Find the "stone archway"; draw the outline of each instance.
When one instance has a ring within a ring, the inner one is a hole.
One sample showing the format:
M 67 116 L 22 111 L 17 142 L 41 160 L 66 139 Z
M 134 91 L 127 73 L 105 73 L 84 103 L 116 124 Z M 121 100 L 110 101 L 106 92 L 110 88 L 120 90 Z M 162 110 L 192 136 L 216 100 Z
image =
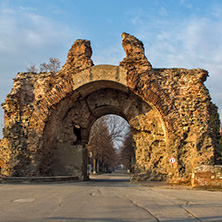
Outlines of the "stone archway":
M 94 121 L 100 117 L 107 114 L 115 114 L 121 116 L 127 120 L 131 128 L 131 130 L 136 147 L 137 170 L 149 170 L 153 177 L 155 176 L 161 179 L 167 175 L 167 167 L 165 164 L 167 156 L 165 135 L 165 131 L 161 122 L 160 117 L 156 111 L 151 106 L 125 87 L 116 82 L 106 81 L 103 80 L 102 84 L 97 81 L 87 85 L 87 89 L 91 88 L 91 91 L 86 94 L 84 93 L 85 87 L 77 89 L 82 96 L 76 99 L 71 96 L 59 104 L 56 110 L 52 113 L 44 130 L 44 134 L 42 149 L 45 154 L 40 165 L 40 172 L 45 175 L 68 176 L 78 175 L 79 178 L 86 178 L 86 151 L 85 147 L 88 142 L 90 128 Z M 79 134 L 75 133 L 75 129 L 79 129 Z M 61 110 L 59 114 L 57 110 Z
M 61 71 L 57 73 L 19 73 L 15 79 L 13 89 L 2 105 L 5 112 L 5 120 L 4 137 L 1 141 L 0 148 L 0 158 L 5 162 L 1 172 L 3 176 L 29 176 L 52 175 L 75 175 L 82 179 L 85 174 L 85 150 L 84 146 L 87 142 L 90 125 L 100 116 L 110 113 L 117 114 L 124 117 L 129 122 L 137 148 L 136 155 L 136 162 L 137 170 L 134 177 L 156 179 L 167 179 L 170 171 L 169 157 L 174 156 L 178 160 L 175 166 L 175 181 L 189 181 L 192 168 L 201 163 L 213 164 L 217 155 L 218 147 L 215 137 L 212 132 L 211 122 L 212 108 L 209 93 L 203 83 L 208 75 L 207 71 L 200 69 L 154 69 L 145 57 L 143 43 L 131 35 L 123 33 L 123 47 L 127 55 L 118 66 L 104 65 L 94 66 L 91 59 L 92 51 L 89 40 L 77 40 L 69 51 L 67 60 Z M 71 163 L 69 156 L 73 156 L 75 164 Z M 63 154 L 64 158 L 60 158 Z

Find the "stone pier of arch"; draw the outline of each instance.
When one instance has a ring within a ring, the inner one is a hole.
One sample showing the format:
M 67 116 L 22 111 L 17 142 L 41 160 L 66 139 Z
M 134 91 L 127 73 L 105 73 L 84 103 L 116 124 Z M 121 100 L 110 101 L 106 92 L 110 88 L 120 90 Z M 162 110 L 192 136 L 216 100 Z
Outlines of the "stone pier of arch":
M 145 56 L 143 43 L 132 35 L 122 33 L 122 43 L 126 56 L 118 66 L 110 65 L 94 65 L 91 59 L 92 51 L 89 40 L 76 40 L 69 52 L 66 63 L 59 72 L 35 73 L 17 73 L 12 90 L 2 105 L 5 113 L 5 124 L 3 132 L 4 136 L 0 143 L 0 160 L 1 176 L 10 177 L 59 176 L 72 176 L 84 180 L 87 176 L 87 153 L 86 146 L 88 142 L 90 129 L 93 123 L 100 117 L 107 114 L 116 114 L 126 119 L 130 126 L 134 142 L 136 157 L 134 180 L 168 180 L 171 176 L 171 165 L 169 161 L 170 157 L 175 157 L 177 161 L 174 165 L 174 182 L 190 182 L 192 169 L 201 164 L 214 165 L 219 155 L 219 146 L 212 129 L 211 117 L 215 110 L 208 91 L 204 84 L 209 73 L 202 69 L 166 68 L 153 68 Z

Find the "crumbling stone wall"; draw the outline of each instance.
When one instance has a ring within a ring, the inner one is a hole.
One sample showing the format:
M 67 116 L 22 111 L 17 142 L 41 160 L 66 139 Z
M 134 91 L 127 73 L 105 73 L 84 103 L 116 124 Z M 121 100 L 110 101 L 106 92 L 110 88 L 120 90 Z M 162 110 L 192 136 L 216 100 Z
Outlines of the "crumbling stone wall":
M 216 188 L 222 188 L 222 166 L 220 165 L 208 166 L 210 165 L 202 165 L 195 167 L 193 170 L 191 182 L 193 188 L 194 187 L 205 188 L 205 187 Z
M 144 51 L 143 44 L 134 37 L 123 32 L 123 46 L 126 52 L 126 58 L 119 64 L 127 69 L 128 87 L 143 98 L 151 104 L 156 107 L 165 125 L 166 133 L 167 153 L 172 155 L 178 160 L 175 166 L 175 178 L 178 182 L 187 181 L 194 166 L 202 163 L 209 164 L 214 164 L 216 156 L 214 153 L 220 149 L 212 132 L 210 121 L 210 117 L 212 113 L 211 106 L 211 99 L 209 93 L 204 84 L 208 75 L 208 71 L 201 69 L 153 69 L 144 56 Z
M 84 179 L 86 171 L 86 147 L 90 127 L 96 119 L 103 115 L 113 113 L 124 117 L 130 124 L 136 149 L 135 179 L 156 179 L 160 180 L 167 179 L 171 170 L 168 160 L 173 155 L 177 160 L 174 169 L 174 176 L 175 182 L 186 181 L 190 179 L 193 168 L 199 164 L 213 164 L 219 147 L 213 134 L 210 119 L 212 111 L 210 95 L 204 84 L 208 75 L 207 71 L 200 69 L 154 69 L 145 56 L 143 43 L 131 35 L 123 33 L 123 47 L 127 55 L 118 66 L 94 66 L 91 59 L 92 51 L 89 40 L 77 40 L 69 51 L 67 60 L 61 71 L 56 73 L 18 73 L 12 90 L 2 105 L 5 112 L 5 118 L 4 137 L 0 143 L 1 175 L 6 176 L 72 175 Z

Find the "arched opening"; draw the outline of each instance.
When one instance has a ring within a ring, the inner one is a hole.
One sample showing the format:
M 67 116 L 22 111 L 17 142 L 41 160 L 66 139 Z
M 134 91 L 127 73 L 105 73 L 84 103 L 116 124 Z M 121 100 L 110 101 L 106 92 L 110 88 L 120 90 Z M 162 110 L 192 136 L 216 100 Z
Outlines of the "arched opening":
M 132 92 L 127 88 L 117 82 L 107 81 L 96 81 L 83 86 L 74 91 L 72 95 L 70 95 L 59 103 L 53 110 L 44 130 L 42 148 L 39 170 L 41 175 L 66 176 L 76 176 L 82 179 L 87 179 L 87 169 L 88 157 L 87 146 L 90 136 L 90 130 L 97 119 L 108 114 L 114 114 L 123 118 L 129 123 L 134 144 L 135 154 L 135 164 L 133 168 L 136 175 L 150 177 L 154 179 L 163 179 L 167 172 L 167 163 L 165 155 L 167 151 L 166 145 L 165 132 L 160 115 L 156 110 L 140 97 Z M 144 175 L 140 174 L 144 171 Z
M 101 117 L 94 122 L 90 130 L 89 141 L 87 145 L 88 155 L 88 174 L 111 173 L 117 170 L 122 170 L 129 173 L 132 172 L 133 166 L 135 163 L 135 147 L 133 147 L 132 138 L 130 127 L 126 120 L 119 116 L 110 114 Z

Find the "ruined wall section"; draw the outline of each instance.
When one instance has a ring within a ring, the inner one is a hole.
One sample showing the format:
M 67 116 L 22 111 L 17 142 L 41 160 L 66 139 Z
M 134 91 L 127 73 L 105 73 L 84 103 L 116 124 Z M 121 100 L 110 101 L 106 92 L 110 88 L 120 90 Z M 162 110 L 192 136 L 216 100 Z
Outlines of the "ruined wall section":
M 208 91 L 203 84 L 208 75 L 207 71 L 200 69 L 193 69 L 189 70 L 185 69 L 153 69 L 144 55 L 144 49 L 142 43 L 133 36 L 123 32 L 122 37 L 123 37 L 122 44 L 126 52 L 126 56 L 120 64 L 127 69 L 128 85 L 132 91 L 139 95 L 152 105 L 157 109 L 166 128 L 167 152 L 168 158 L 172 155 L 178 160 L 175 166 L 175 170 L 177 175 L 185 180 L 189 177 L 193 167 L 199 164 L 214 164 L 214 153 L 217 146 L 213 138 L 209 122 L 211 113 L 210 107 L 211 99 Z
M 41 109 L 41 101 L 46 97 L 48 93 L 57 83 L 57 79 L 54 77 L 55 73 L 18 73 L 16 78 L 14 79 L 14 83 L 13 88 L 11 92 L 7 97 L 5 101 L 2 105 L 5 113 L 5 126 L 3 131 L 4 135 L 2 142 L 1 153 L 1 157 L 4 161 L 7 166 L 2 168 L 2 174 L 6 176 L 9 175 L 19 176 L 26 175 L 30 171 L 26 167 L 32 165 L 32 160 L 33 152 L 37 152 L 36 145 L 35 150 L 30 148 L 31 141 L 38 140 L 40 136 L 35 132 L 44 127 L 42 123 L 44 120 L 43 116 L 44 114 Z M 33 124 L 33 116 L 36 116 L 36 112 L 38 112 L 38 119 Z M 45 105 L 44 109 L 48 108 Z
M 154 108 L 149 111 L 143 114 L 144 115 L 139 115 L 129 121 L 130 126 L 132 135 L 136 148 L 135 152 L 136 162 L 134 166 L 134 170 L 135 174 L 134 175 L 133 180 L 166 180 L 168 172 L 168 152 L 166 148 L 166 141 L 164 128 L 162 124 L 161 125 L 161 120 L 159 115 Z
M 1 150 L 1 158 L 7 166 L 7 168 L 2 167 L 2 173 L 5 175 L 9 175 L 14 174 L 17 169 L 16 163 L 22 166 L 23 164 L 25 165 L 29 162 L 28 157 L 28 153 L 26 153 L 27 143 L 26 145 L 26 140 L 28 136 L 28 123 L 31 115 L 33 111 L 33 107 L 32 103 L 35 99 L 33 94 L 34 84 L 36 80 L 35 75 L 29 74 L 22 74 L 18 73 L 16 78 L 14 80 L 14 84 L 13 88 L 11 92 L 7 97 L 5 101 L 2 105 L 5 113 L 5 126 L 3 132 L 4 137 L 1 142 L 2 143 Z
M 77 40 L 73 45 L 69 52 L 68 63 L 72 61 L 72 66 L 67 65 L 66 63 L 60 72 L 40 73 L 18 73 L 16 78 L 14 80 L 14 85 L 12 90 L 2 105 L 5 113 L 5 126 L 3 132 L 5 137 L 1 140 L 0 149 L 0 159 L 4 162 L 4 166 L 1 167 L 1 174 L 5 176 L 25 176 L 40 175 L 39 166 L 44 158 L 50 150 L 42 150 L 43 138 L 43 132 L 49 116 L 50 116 L 52 111 L 58 103 L 72 93 L 74 85 L 72 75 L 91 67 L 93 63 L 90 58 L 92 53 L 90 42 L 86 40 Z
M 170 147 L 174 146 L 175 151 L 175 155 L 178 160 L 178 169 L 181 174 L 189 175 L 188 172 L 190 173 L 195 166 L 202 163 L 209 164 L 214 163 L 214 152 L 217 148 L 217 144 L 215 144 L 214 137 L 212 134 L 209 122 L 211 113 L 210 106 L 211 108 L 211 99 L 208 91 L 203 83 L 206 79 L 208 75 L 207 71 L 200 69 L 193 69 L 189 70 L 183 69 L 167 69 L 163 70 L 156 70 L 163 79 L 159 83 L 171 99 L 171 100 L 174 105 L 174 109 L 164 118 L 173 122 L 173 132 L 169 131 L 170 141 L 173 141 L 169 145 Z

